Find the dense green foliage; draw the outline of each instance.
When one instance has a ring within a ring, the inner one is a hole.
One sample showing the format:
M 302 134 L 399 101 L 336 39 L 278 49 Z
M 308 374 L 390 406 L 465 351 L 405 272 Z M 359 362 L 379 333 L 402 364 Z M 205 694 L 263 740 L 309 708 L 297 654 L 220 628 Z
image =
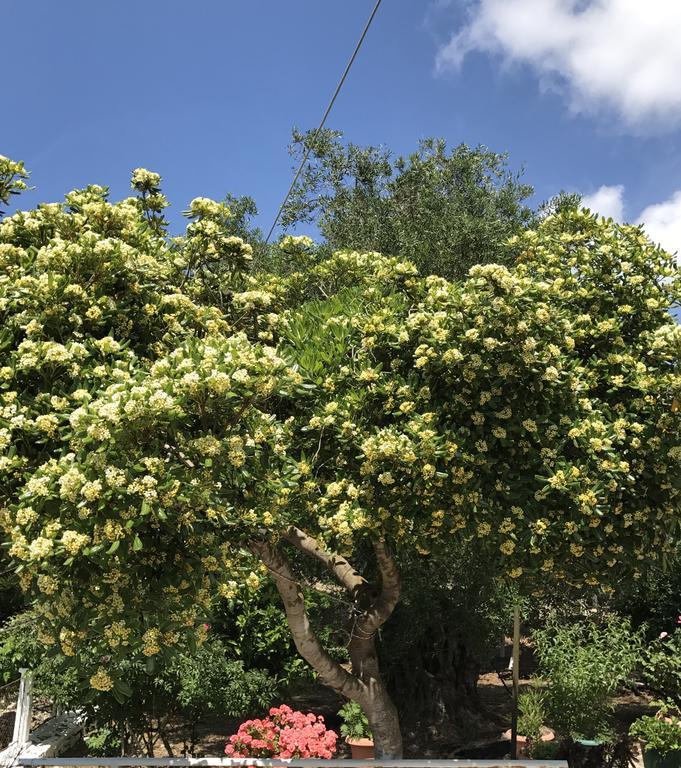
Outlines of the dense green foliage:
M 184 750 L 191 752 L 196 738 L 196 725 L 201 718 L 214 714 L 238 717 L 255 714 L 269 707 L 280 692 L 275 679 L 264 671 L 244 668 L 243 663 L 230 658 L 229 650 L 220 639 L 213 637 L 191 653 L 178 654 L 166 665 L 152 670 L 148 665 L 123 660 L 116 669 L 117 687 L 110 691 L 92 689 L 83 691 L 78 669 L 71 664 L 68 656 L 47 654 L 34 629 L 35 619 L 29 612 L 19 615 L 3 628 L 0 638 L 0 672 L 5 680 L 17 679 L 20 667 L 33 669 L 36 692 L 62 708 L 83 711 L 87 716 L 91 737 L 86 741 L 93 754 L 119 754 L 132 748 L 137 754 L 153 755 L 157 742 L 169 743 L 171 728 L 179 722 L 183 723 Z
M 407 157 L 394 157 L 390 151 L 381 147 L 362 147 L 341 141 L 341 133 L 326 129 L 320 134 L 294 132 L 291 152 L 296 158 L 311 146 L 310 158 L 283 214 L 282 224 L 315 223 L 331 250 L 350 248 L 362 251 L 377 251 L 411 260 L 423 274 L 436 274 L 451 278 L 464 278 L 472 265 L 482 263 L 510 263 L 510 255 L 503 245 L 507 238 L 520 232 L 532 219 L 532 211 L 525 203 L 533 189 L 520 181 L 520 175 L 507 170 L 507 157 L 482 147 L 472 149 L 463 144 L 450 151 L 442 139 L 428 139 L 421 142 L 417 151 Z
M 268 581 L 264 581 L 258 590 L 238 590 L 233 597 L 220 603 L 214 610 L 211 627 L 222 638 L 232 657 L 242 661 L 247 669 L 260 668 L 269 670 L 282 686 L 295 686 L 309 682 L 314 678 L 314 672 L 296 651 L 279 598 L 273 585 Z M 310 572 L 305 592 L 308 615 L 324 645 L 334 657 L 347 662 L 347 651 L 339 634 L 349 611 L 344 605 L 339 618 L 339 601 L 314 586 L 315 574 Z
M 622 578 L 639 579 L 650 562 L 672 553 L 679 531 L 679 329 L 666 310 L 678 297 L 680 275 L 671 256 L 653 247 L 639 228 L 614 225 L 569 207 L 508 241 L 509 264 L 473 266 L 464 282 L 421 276 L 409 260 L 346 250 L 324 259 L 308 238 L 284 238 L 279 248 L 287 268 L 277 275 L 249 271 L 253 249 L 234 233 L 231 206 L 202 198 L 191 201 L 186 235 L 166 237 L 159 176 L 138 168 L 131 183 L 138 196 L 113 204 L 99 186 L 68 194 L 65 202 L 15 214 L 0 223 L 0 510 L 9 552 L 25 595 L 35 605 L 36 633 L 65 679 L 122 702 L 142 674 L 171 669 L 179 657 L 201 660 L 207 621 L 221 599 L 242 601 L 268 578 L 261 547 L 281 548 L 292 525 L 308 533 L 320 547 L 371 568 L 371 544 L 389 544 L 401 566 L 405 607 L 415 612 L 419 594 L 428 604 L 475 581 L 475 573 L 433 579 L 421 558 L 473 552 L 489 578 L 538 595 L 555 581 L 611 592 Z M 433 253 L 449 253 L 447 241 L 435 232 Z M 422 157 L 407 167 L 412 177 L 431 160 Z M 570 732 L 588 726 L 575 719 L 560 726 Z M 257 619 L 272 624 L 277 616 L 263 608 Z M 494 610 L 480 610 L 484 627 Z M 277 627 L 270 638 L 284 649 Z
M 662 755 L 666 755 L 671 752 L 676 752 L 681 758 L 681 717 L 669 711 L 668 707 L 663 706 L 655 716 L 643 716 L 633 723 L 630 730 L 631 735 L 643 740 L 645 750 L 654 750 Z
M 551 625 L 535 633 L 536 650 L 540 664 L 540 672 L 547 680 L 545 700 L 548 722 L 560 737 L 593 739 L 606 736 L 610 733 L 613 723 L 612 697 L 626 681 L 630 680 L 641 659 L 642 651 L 641 632 L 632 632 L 628 622 L 618 617 L 611 617 L 602 626 L 592 621 L 565 626 Z

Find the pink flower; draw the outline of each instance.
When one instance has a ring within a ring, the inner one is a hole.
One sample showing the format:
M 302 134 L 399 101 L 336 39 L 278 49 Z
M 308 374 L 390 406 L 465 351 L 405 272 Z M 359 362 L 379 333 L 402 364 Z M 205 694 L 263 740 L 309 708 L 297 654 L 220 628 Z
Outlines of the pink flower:
M 270 708 L 268 718 L 248 720 L 241 724 L 237 733 L 229 737 L 229 742 L 225 748 L 225 753 L 232 757 L 277 757 L 286 759 L 297 758 L 331 758 L 336 750 L 337 734 L 326 729 L 323 719 L 313 713 L 304 713 L 292 710 L 288 705 Z
M 667 637 L 668 637 L 668 633 L 665 631 L 664 631 L 660 633 L 659 638 L 659 639 L 663 639 Z

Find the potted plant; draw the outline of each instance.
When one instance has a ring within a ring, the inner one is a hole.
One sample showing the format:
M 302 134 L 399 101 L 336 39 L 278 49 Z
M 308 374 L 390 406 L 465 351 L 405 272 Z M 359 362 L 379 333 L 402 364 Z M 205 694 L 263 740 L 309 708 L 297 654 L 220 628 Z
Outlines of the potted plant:
M 367 718 L 359 704 L 353 701 L 347 701 L 338 713 L 343 721 L 340 728 L 341 733 L 351 750 L 352 759 L 374 759 L 374 742 Z
M 663 704 L 654 716 L 644 716 L 635 721 L 630 728 L 629 734 L 641 740 L 643 751 L 643 759 L 645 768 L 681 768 L 681 719 L 678 715 L 670 714 L 671 710 L 669 705 Z
M 545 726 L 545 695 L 534 688 L 519 695 L 518 700 L 518 713 L 516 747 L 516 757 L 533 759 L 549 757 L 544 752 L 548 749 L 547 745 L 555 739 L 555 732 Z M 504 732 L 504 738 L 511 739 L 511 730 Z

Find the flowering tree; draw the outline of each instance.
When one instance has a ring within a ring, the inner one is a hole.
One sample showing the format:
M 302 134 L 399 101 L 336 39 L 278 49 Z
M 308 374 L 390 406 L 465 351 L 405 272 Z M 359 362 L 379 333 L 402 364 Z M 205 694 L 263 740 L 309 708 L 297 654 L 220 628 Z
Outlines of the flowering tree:
M 195 303 L 180 287 L 191 268 L 196 290 L 208 281 L 209 263 L 216 261 L 237 276 L 250 254 L 248 245 L 223 233 L 218 222 L 227 213 L 219 204 L 201 199 L 192 203 L 187 237 L 168 244 L 159 215 L 164 206 L 157 175 L 140 169 L 132 177 L 139 196 L 111 205 L 103 187 L 92 187 L 69 194 L 64 204 L 43 205 L 33 212 L 16 214 L 0 224 L 0 470 L 0 506 L 22 588 L 38 597 L 37 609 L 44 621 L 39 635 L 66 655 L 76 658 L 93 688 L 128 695 L 124 681 L 114 680 L 104 667 L 135 647 L 151 665 L 160 648 L 190 644 L 204 636 L 203 618 L 211 598 L 209 579 L 225 569 L 217 532 L 223 513 L 197 500 L 206 490 L 197 477 L 185 484 L 173 474 L 171 457 L 188 471 L 193 471 L 198 450 L 204 472 L 223 445 L 239 481 L 228 493 L 240 494 L 267 472 L 264 444 L 275 446 L 283 429 L 255 405 L 286 379 L 276 354 L 259 354 L 242 335 L 225 336 L 230 326 L 219 308 Z M 187 420 L 196 424 L 197 444 L 181 425 Z M 168 516 L 163 506 L 172 500 L 178 517 Z M 193 505 L 203 514 L 201 523 L 193 519 Z M 121 503 L 115 515 L 109 506 L 116 497 Z M 166 431 L 153 431 L 154 422 L 165 423 Z M 176 428 L 184 435 L 178 440 L 167 432 Z M 220 424 L 219 433 L 199 425 Z M 245 468 L 250 462 L 258 469 L 252 476 Z M 100 450 L 107 441 L 114 450 Z
M 139 170 L 132 181 L 141 196 L 112 206 L 98 187 L 67 197 L 67 203 L 13 216 L 0 225 L 0 310 L 4 335 L 0 350 L 3 522 L 25 593 L 36 602 L 43 642 L 71 657 L 92 687 L 129 694 L 114 672 L 119 658 L 161 659 L 203 638 L 202 620 L 217 595 L 228 597 L 244 582 L 256 589 L 263 571 L 270 573 L 280 593 L 296 646 L 326 684 L 363 706 L 382 757 L 401 755 L 400 723 L 377 666 L 376 636 L 400 597 L 399 553 L 430 555 L 458 540 L 488 558 L 500 575 L 538 592 L 553 578 L 608 591 L 668 550 L 679 528 L 679 329 L 666 310 L 678 298 L 679 276 L 671 257 L 653 247 L 641 232 L 570 210 L 513 240 L 517 267 L 475 266 L 465 284 L 418 276 L 412 264 L 374 254 L 342 253 L 284 278 L 244 273 L 250 253 L 244 242 L 225 233 L 226 207 L 203 198 L 193 202 L 186 237 L 165 239 L 158 176 Z M 349 670 L 327 652 L 308 621 L 298 565 L 303 559 L 333 577 L 353 608 Z M 303 265 L 310 242 L 291 239 L 284 244 Z
M 410 546 L 426 556 L 459 537 L 496 563 L 498 573 L 539 593 L 553 579 L 566 580 L 577 588 L 596 587 L 611 591 L 626 576 L 638 578 L 646 562 L 669 551 L 679 529 L 679 329 L 666 310 L 678 297 L 678 272 L 669 256 L 653 248 L 640 231 L 569 211 L 515 241 L 520 263 L 514 271 L 498 266 L 475 267 L 465 285 L 450 284 L 438 278 L 406 279 L 400 292 L 369 285 L 359 301 L 345 296 L 343 313 L 335 300 L 298 311 L 283 333 L 299 360 L 310 361 L 307 375 L 319 384 L 309 395 L 299 437 L 315 466 L 302 488 L 303 503 L 295 527 L 284 534 L 287 543 L 329 568 L 359 606 L 349 647 L 355 678 L 330 663 L 314 645 L 284 548 L 263 545 L 260 552 L 277 578 L 298 647 L 343 692 L 358 699 L 367 711 L 375 735 L 394 755 L 400 744 L 391 703 L 380 687 L 374 648 L 375 633 L 391 612 L 399 596 L 399 577 L 386 542 L 398 549 Z M 361 552 L 360 541 L 372 540 L 381 589 L 361 577 L 341 554 Z M 317 375 L 314 350 L 323 350 L 330 363 Z M 334 339 L 341 350 L 333 360 Z

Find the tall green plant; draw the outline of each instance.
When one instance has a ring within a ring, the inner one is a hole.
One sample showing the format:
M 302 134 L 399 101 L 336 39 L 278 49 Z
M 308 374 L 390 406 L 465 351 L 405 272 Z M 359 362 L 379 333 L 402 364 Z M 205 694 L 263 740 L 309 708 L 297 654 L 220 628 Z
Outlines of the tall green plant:
M 664 632 L 645 648 L 643 656 L 643 675 L 646 682 L 659 697 L 672 702 L 675 707 L 681 711 L 681 616 L 677 616 L 677 621 L 680 626 L 670 633 Z
M 613 710 L 612 697 L 631 676 L 642 658 L 642 631 L 633 631 L 628 621 L 612 616 L 602 624 L 592 621 L 567 626 L 554 624 L 534 633 L 540 672 L 547 682 L 546 704 L 549 723 L 561 737 L 593 739 L 607 734 L 611 731 Z

